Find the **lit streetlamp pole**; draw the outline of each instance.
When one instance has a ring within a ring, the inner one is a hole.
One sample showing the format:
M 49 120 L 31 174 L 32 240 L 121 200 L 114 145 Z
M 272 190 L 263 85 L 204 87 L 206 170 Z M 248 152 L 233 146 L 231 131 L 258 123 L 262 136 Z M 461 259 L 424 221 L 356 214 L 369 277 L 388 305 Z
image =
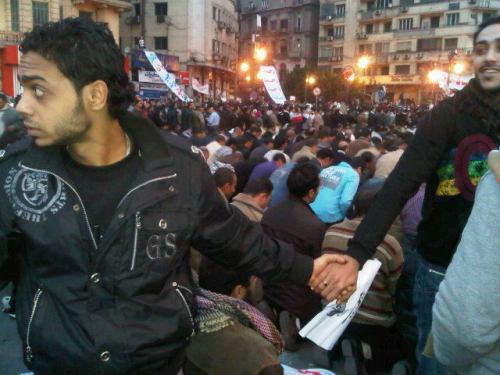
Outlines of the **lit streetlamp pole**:
M 304 89 L 304 103 L 307 102 L 307 86 L 309 85 L 311 86 L 315 84 L 316 83 L 316 79 L 314 76 L 310 75 L 306 75 Z

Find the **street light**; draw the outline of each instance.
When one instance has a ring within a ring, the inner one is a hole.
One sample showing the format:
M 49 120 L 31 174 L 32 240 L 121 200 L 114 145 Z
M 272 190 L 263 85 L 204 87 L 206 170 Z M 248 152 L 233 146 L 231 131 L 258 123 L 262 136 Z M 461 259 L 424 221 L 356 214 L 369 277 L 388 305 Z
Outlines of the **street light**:
M 443 72 L 441 70 L 437 69 L 433 69 L 433 70 L 429 72 L 427 76 L 428 80 L 432 83 L 432 92 L 431 94 L 434 106 L 436 103 L 436 96 L 435 87 L 438 82 L 442 77 L 443 76 Z
M 458 75 L 462 74 L 465 70 L 466 67 L 464 63 L 462 62 L 458 62 L 453 65 L 453 72 L 457 75 Z
M 358 68 L 362 69 L 363 70 L 367 68 L 370 63 L 370 58 L 367 56 L 362 56 L 358 59 L 357 64 Z
M 260 48 L 256 48 L 255 51 L 254 56 L 257 61 L 262 62 L 267 58 L 267 52 L 265 48 L 261 47 Z
M 241 73 L 242 72 L 246 72 L 248 71 L 250 67 L 248 63 L 246 62 L 242 62 L 240 66 Z
M 307 100 L 307 85 L 311 85 L 311 86 L 315 84 L 316 82 L 316 77 L 312 76 L 313 75 L 309 75 L 305 77 L 304 94 L 304 102 L 308 101 Z

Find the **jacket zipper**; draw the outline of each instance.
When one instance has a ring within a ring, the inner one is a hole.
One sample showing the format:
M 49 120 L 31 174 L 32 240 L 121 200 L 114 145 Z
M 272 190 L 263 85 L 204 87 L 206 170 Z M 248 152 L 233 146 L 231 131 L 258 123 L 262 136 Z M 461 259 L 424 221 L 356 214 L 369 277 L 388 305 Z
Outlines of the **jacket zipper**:
M 175 172 L 174 174 L 167 176 L 160 177 L 153 179 L 147 181 L 138 185 L 126 193 L 122 199 L 120 201 L 117 207 L 121 207 L 120 206 L 128 196 L 136 190 L 149 184 L 154 182 L 171 179 L 177 177 L 177 175 Z
M 187 288 L 182 286 L 175 282 L 174 281 L 173 285 L 177 294 L 179 295 L 189 315 L 190 320 L 192 329 L 191 336 L 191 337 L 195 335 L 195 331 L 194 329 L 195 325 L 193 316 L 185 297 L 184 296 L 181 291 L 181 290 L 185 290 L 186 291 L 192 295 L 192 291 Z
M 36 292 L 34 296 L 33 302 L 33 306 L 29 320 L 26 335 L 26 350 L 25 348 L 26 356 L 26 360 L 30 363 L 33 359 L 33 355 L 32 348 L 29 341 L 30 339 L 32 324 L 38 307 L 39 301 L 43 292 L 39 287 Z
M 46 173 L 53 175 L 64 183 L 74 192 L 78 199 L 82 208 L 82 209 L 87 227 L 91 237 L 93 245 L 96 251 L 98 248 L 97 243 L 94 236 L 88 217 L 86 209 L 80 196 L 74 187 L 61 177 L 58 175 L 52 172 L 45 170 L 31 168 L 23 165 L 21 166 L 24 168 L 32 171 Z
M 135 222 L 134 237 L 134 241 L 132 258 L 130 270 L 133 271 L 135 267 L 136 256 L 137 252 L 138 238 L 138 234 L 139 230 L 142 226 L 141 222 L 140 211 L 137 211 L 135 215 Z

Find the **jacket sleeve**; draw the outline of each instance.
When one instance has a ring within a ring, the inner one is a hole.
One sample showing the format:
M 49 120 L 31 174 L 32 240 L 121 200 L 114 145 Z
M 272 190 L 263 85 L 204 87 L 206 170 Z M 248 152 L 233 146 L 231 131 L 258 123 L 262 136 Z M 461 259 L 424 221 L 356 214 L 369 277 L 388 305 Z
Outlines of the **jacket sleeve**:
M 439 361 L 452 369 L 457 369 L 477 365 L 480 359 L 483 365 L 487 363 L 485 356 L 490 358 L 491 373 L 497 371 L 492 368 L 498 365 L 500 345 L 498 341 L 500 334 L 500 284 L 498 280 L 500 273 L 500 235 L 498 231 L 498 213 L 500 209 L 500 185 L 496 182 L 493 174 L 489 173 L 484 176 L 477 188 L 475 203 L 467 224 L 463 232 L 462 238 L 444 279 L 439 288 L 433 308 L 432 331 L 434 342 L 434 353 Z
M 198 228 L 194 236 L 192 246 L 215 262 L 232 269 L 244 271 L 260 277 L 267 281 L 271 281 L 287 279 L 305 285 L 311 277 L 313 266 L 313 259 L 298 253 L 294 251 L 293 246 L 271 238 L 263 233 L 260 224 L 251 222 L 236 208 L 226 206 L 205 163 L 200 167 L 201 181 L 196 181 L 200 188 L 197 204 Z
M 395 168 L 386 181 L 369 211 L 358 228 L 353 239 L 349 241 L 349 247 L 346 254 L 354 258 L 362 265 L 373 256 L 375 251 L 406 202 L 411 198 L 418 189 L 421 183 L 426 182 L 436 170 L 442 157 L 450 146 L 455 127 L 451 101 L 444 101 L 425 116 L 420 122 L 413 141 L 402 156 Z
M 0 187 L 0 270 L 5 265 L 8 258 L 8 252 L 9 248 L 8 243 L 8 237 L 13 231 L 13 227 L 14 219 L 13 214 L 8 204 L 9 201 L 7 197 L 4 192 L 3 187 Z M 0 284 L 2 280 L 2 278 L 0 274 Z

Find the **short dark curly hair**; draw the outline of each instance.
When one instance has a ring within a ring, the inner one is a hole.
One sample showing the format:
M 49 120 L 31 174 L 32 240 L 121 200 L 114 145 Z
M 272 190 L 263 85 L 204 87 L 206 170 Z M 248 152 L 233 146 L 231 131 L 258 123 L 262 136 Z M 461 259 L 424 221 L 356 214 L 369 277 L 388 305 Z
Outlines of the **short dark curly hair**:
M 473 38 L 473 43 L 475 46 L 477 39 L 478 35 L 487 27 L 496 24 L 500 24 L 500 14 L 499 16 L 491 17 L 482 22 L 478 27 L 477 31 L 474 33 Z
M 124 57 L 116 43 L 112 33 L 105 24 L 95 22 L 88 17 L 80 17 L 76 18 L 67 18 L 57 22 L 51 22 L 37 26 L 31 31 L 27 33 L 19 48 L 23 54 L 33 52 L 56 64 L 58 68 L 73 84 L 79 94 L 82 88 L 93 81 L 102 80 L 107 84 L 109 90 L 107 99 L 108 111 L 113 118 L 117 118 L 126 111 L 134 97 L 129 84 L 129 79 L 124 68 Z

